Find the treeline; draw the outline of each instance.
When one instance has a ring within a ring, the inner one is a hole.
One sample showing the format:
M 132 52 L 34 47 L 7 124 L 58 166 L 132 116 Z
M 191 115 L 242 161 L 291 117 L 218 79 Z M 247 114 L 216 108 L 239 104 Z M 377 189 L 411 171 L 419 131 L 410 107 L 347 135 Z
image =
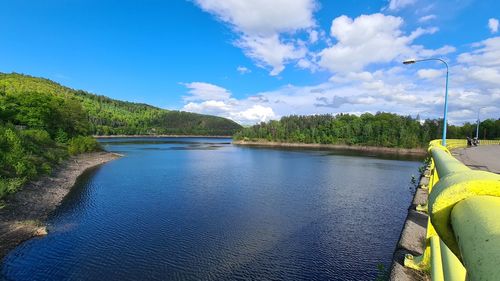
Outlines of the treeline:
M 132 135 L 140 134 L 144 135 L 165 134 L 206 135 L 232 135 L 242 127 L 233 121 L 225 118 L 179 111 L 165 110 L 145 104 L 128 102 L 116 100 L 103 96 L 91 94 L 84 91 L 79 91 L 68 88 L 46 79 L 12 73 L 14 74 L 0 74 L 0 90 L 14 95 L 20 92 L 34 92 L 48 93 L 72 99 L 81 105 L 89 123 L 88 132 L 94 135 L 115 135 L 119 134 Z
M 388 113 L 380 113 L 374 114 L 366 113 L 359 116 L 348 114 L 299 116 L 295 115 L 284 117 L 277 121 L 270 121 L 242 129 L 232 137 L 236 140 L 247 140 L 254 141 L 263 140 L 280 142 L 301 143 L 334 144 L 361 145 L 406 148 L 427 147 L 429 140 L 441 138 L 442 130 L 442 120 L 426 120 L 422 122 L 409 116 L 404 116 Z M 476 125 L 467 123 L 462 126 L 448 126 L 448 138 L 464 138 L 468 136 L 475 136 Z M 488 139 L 500 138 L 500 120 L 486 120 L 480 123 L 480 132 L 484 132 Z

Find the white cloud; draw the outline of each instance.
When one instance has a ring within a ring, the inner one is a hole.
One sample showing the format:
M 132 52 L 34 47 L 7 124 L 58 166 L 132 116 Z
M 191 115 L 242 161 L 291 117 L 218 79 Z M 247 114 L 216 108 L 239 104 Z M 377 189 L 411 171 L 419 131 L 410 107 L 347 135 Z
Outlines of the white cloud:
M 214 15 L 220 20 L 230 25 L 235 32 L 239 34 L 239 39 L 235 41 L 235 45 L 243 49 L 245 54 L 256 61 L 258 66 L 271 68 L 270 75 L 278 75 L 285 67 L 287 61 L 300 59 L 305 53 L 303 47 L 297 45 L 294 40 L 286 40 L 286 37 L 299 31 L 308 29 L 315 26 L 315 22 L 312 15 L 317 6 L 315 0 L 296 0 L 292 1 L 284 0 L 273 0 L 275 1 L 261 0 L 244 1 L 236 0 L 195 0 L 195 3 L 203 10 Z
M 394 11 L 399 10 L 406 7 L 411 5 L 415 3 L 417 1 L 415 0 L 389 0 L 389 4 L 387 8 L 390 10 Z
M 466 52 L 459 55 L 457 60 L 461 63 L 469 65 L 475 65 L 487 67 L 500 67 L 500 37 L 493 37 L 482 41 L 478 43 L 473 44 L 474 50 L 470 52 Z
M 266 101 L 265 97 L 257 96 L 248 97 L 248 99 L 238 100 L 232 97 L 230 91 L 219 86 L 208 83 L 200 82 L 194 82 L 190 83 L 183 83 L 188 89 L 189 96 L 183 98 L 186 103 L 182 109 L 184 111 L 215 115 L 231 119 L 242 124 L 253 124 L 257 122 L 264 122 L 276 117 L 275 113 L 271 107 L 259 104 Z
M 418 19 L 418 22 L 423 23 L 423 22 L 427 22 L 431 20 L 436 19 L 436 15 L 432 14 L 424 16 L 423 16 Z
M 189 83 L 180 83 L 185 86 L 189 89 L 188 92 L 191 95 L 182 98 L 186 101 L 196 101 L 219 100 L 223 100 L 227 99 L 231 96 L 230 92 L 223 88 L 209 83 L 199 82 L 193 82 Z
M 352 19 L 344 15 L 336 18 L 332 22 L 330 35 L 337 40 L 336 44 L 320 52 L 321 60 L 320 58 L 319 65 L 333 72 L 342 72 L 359 71 L 369 64 L 378 63 L 387 63 L 404 56 L 416 56 L 420 52 L 430 51 L 420 46 L 411 45 L 414 40 L 424 34 L 431 34 L 436 32 L 437 28 L 419 28 L 406 36 L 401 29 L 404 20 L 400 17 L 388 16 L 378 13 L 379 14 L 362 15 L 354 19 Z
M 313 66 L 312 62 L 306 59 L 300 59 L 297 63 L 297 64 L 300 68 L 307 69 L 311 68 Z
M 270 71 L 270 75 L 275 76 L 285 69 L 285 63 L 289 60 L 298 59 L 304 56 L 306 52 L 306 49 L 298 47 L 292 43 L 285 43 L 280 40 L 278 34 L 273 35 L 264 37 L 260 36 L 242 36 L 236 43 L 236 45 L 242 48 L 247 56 L 255 60 L 260 65 L 267 65 L 272 66 L 272 70 Z
M 228 101 L 218 101 L 212 100 L 200 102 L 190 102 L 183 107 L 182 110 L 192 112 L 204 114 L 209 114 L 223 117 L 231 119 L 241 124 L 254 124 L 260 122 L 265 122 L 276 118 L 276 115 L 271 107 L 258 104 L 258 101 L 249 99 L 241 100 L 232 99 Z
M 464 75 L 479 82 L 483 82 L 489 84 L 491 85 L 489 86 L 500 86 L 500 69 L 498 68 L 486 67 L 474 66 L 472 67 L 463 69 L 463 75 Z
M 443 73 L 443 71 L 434 69 L 419 69 L 417 73 L 418 77 L 422 79 L 433 79 L 442 75 Z
M 491 33 L 495 33 L 498 32 L 499 22 L 499 20 L 495 18 L 490 18 L 488 21 L 488 26 L 491 32 Z
M 235 120 L 246 120 L 255 122 L 255 121 L 259 122 L 263 122 L 267 121 L 276 117 L 276 116 L 272 108 L 259 105 L 253 105 L 253 106 L 241 112 L 232 112 L 231 114 L 231 118 Z
M 373 80 L 373 74 L 369 72 L 366 71 L 362 72 L 351 72 L 340 75 L 336 75 L 330 78 L 330 81 L 334 82 L 345 83 L 351 81 L 357 81 L 368 82 Z
M 204 10 L 215 15 L 221 20 L 230 24 L 237 30 L 243 32 L 248 35 L 272 35 L 278 32 L 292 32 L 296 30 L 310 27 L 314 25 L 314 21 L 312 15 L 313 10 L 316 8 L 316 2 L 308 0 L 297 0 L 293 1 L 283 0 L 273 0 L 275 1 L 261 0 L 244 1 L 238 0 L 195 0 L 198 5 Z
M 312 31 L 309 31 L 309 42 L 311 43 L 315 43 L 317 42 L 319 38 L 319 34 L 318 31 L 314 30 L 310 30 Z
M 415 47 L 415 49 L 419 49 L 418 54 L 418 56 L 424 58 L 438 56 L 443 56 L 452 53 L 456 51 L 456 48 L 452 46 L 446 45 L 442 47 L 437 49 L 420 49 L 420 47 Z
M 289 62 L 298 67 L 314 71 L 321 67 L 332 72 L 329 81 L 315 85 L 303 86 L 285 85 L 273 90 L 255 93 L 251 96 L 238 98 L 225 88 L 204 82 L 185 83 L 189 94 L 185 97 L 183 110 L 216 115 L 232 119 L 242 124 L 252 124 L 292 114 L 358 113 L 383 111 L 415 116 L 419 113 L 422 118 L 441 118 L 444 100 L 444 69 L 431 63 L 408 66 L 390 64 L 411 57 L 420 58 L 436 56 L 446 58 L 450 63 L 449 115 L 451 124 L 474 120 L 478 108 L 486 106 L 483 118 L 498 118 L 500 110 L 500 37 L 494 37 L 463 47 L 469 50 L 452 57 L 446 57 L 456 51 L 455 47 L 447 45 L 436 49 L 429 49 L 413 42 L 419 37 L 437 32 L 437 28 L 417 28 L 412 31 L 402 31 L 405 25 L 402 18 L 380 14 L 364 15 L 354 18 L 342 16 L 333 19 L 329 36 L 315 26 L 311 16 L 308 20 L 292 19 L 288 22 L 282 22 L 277 11 L 278 22 L 263 24 L 271 12 L 257 8 L 254 15 L 247 10 L 242 14 L 233 0 L 223 2 L 199 0 L 198 5 L 232 26 L 239 36 L 235 43 L 260 66 L 270 68 L 272 75 L 278 75 Z M 307 49 L 314 43 L 322 44 L 326 42 L 327 47 L 316 53 Z M 292 37 L 300 30 L 304 32 L 301 40 Z M 237 72 L 246 73 L 248 68 L 239 65 Z M 202 6 L 202 3 L 218 3 L 214 6 Z M 247 7 L 254 4 L 249 1 L 240 5 Z M 271 0 L 266 7 L 275 7 Z M 431 16 L 421 22 L 431 21 Z M 437 67 L 432 69 L 423 67 Z
M 236 70 L 241 74 L 246 74 L 251 73 L 251 70 L 246 67 L 242 66 L 238 66 Z
M 216 115 L 221 113 L 222 112 L 226 112 L 230 110 L 230 106 L 224 102 L 222 101 L 209 100 L 207 101 L 200 102 L 198 103 L 194 102 L 190 102 L 184 106 L 183 110 L 187 111 L 194 112 L 209 114 L 214 114 Z
M 230 118 L 242 124 L 252 124 L 292 114 L 328 114 L 345 113 L 358 114 L 366 112 L 376 113 L 382 111 L 415 116 L 420 113 L 421 118 L 441 118 L 444 100 L 444 69 L 424 69 L 418 70 L 413 67 L 396 67 L 381 69 L 371 72 L 367 71 L 343 73 L 337 73 L 327 82 L 315 85 L 305 86 L 286 85 L 275 90 L 256 93 L 249 97 L 239 99 L 231 97 L 226 100 L 212 100 L 187 103 L 182 110 L 216 115 Z M 500 75 L 490 70 L 483 73 L 470 71 L 474 66 L 466 66 L 464 71 L 460 71 L 465 65 L 455 65 L 450 70 L 449 109 L 450 123 L 455 124 L 474 120 L 475 114 L 467 114 L 467 112 L 477 112 L 477 108 L 488 106 L 488 110 L 482 112 L 484 118 L 497 118 L 500 111 L 500 87 L 473 77 L 478 76 L 482 78 L 497 79 L 494 75 Z

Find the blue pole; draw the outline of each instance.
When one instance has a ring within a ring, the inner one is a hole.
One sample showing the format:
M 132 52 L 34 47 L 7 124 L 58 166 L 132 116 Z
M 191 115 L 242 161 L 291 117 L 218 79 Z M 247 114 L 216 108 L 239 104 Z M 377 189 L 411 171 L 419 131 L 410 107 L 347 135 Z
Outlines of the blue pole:
M 477 119 L 476 134 L 476 139 L 479 139 L 479 111 L 481 111 L 481 110 L 480 108 L 477 112 Z
M 447 63 L 443 59 L 437 58 L 429 58 L 427 59 L 419 59 L 421 60 L 412 59 L 404 61 L 403 64 L 411 64 L 419 62 L 427 61 L 431 61 L 431 60 L 435 61 L 439 61 L 443 63 L 446 67 L 446 76 L 445 95 L 444 113 L 443 120 L 443 125 L 442 146 L 446 146 L 447 125 L 447 120 L 448 100 L 448 84 L 449 68 Z
M 447 118 L 448 100 L 448 72 L 449 74 L 448 66 L 446 62 L 442 61 L 446 66 L 447 69 L 446 74 L 445 96 L 444 112 L 443 125 L 442 146 L 446 146 L 447 125 Z

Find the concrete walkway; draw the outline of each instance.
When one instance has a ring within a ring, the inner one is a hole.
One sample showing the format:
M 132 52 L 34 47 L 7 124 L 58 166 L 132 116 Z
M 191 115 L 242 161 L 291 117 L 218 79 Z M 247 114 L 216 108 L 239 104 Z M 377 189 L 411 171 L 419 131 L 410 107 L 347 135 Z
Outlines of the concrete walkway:
M 472 169 L 481 170 L 487 171 L 495 173 L 500 174 L 500 145 L 486 145 L 482 146 L 461 149 L 457 149 L 452 151 L 453 156 Z

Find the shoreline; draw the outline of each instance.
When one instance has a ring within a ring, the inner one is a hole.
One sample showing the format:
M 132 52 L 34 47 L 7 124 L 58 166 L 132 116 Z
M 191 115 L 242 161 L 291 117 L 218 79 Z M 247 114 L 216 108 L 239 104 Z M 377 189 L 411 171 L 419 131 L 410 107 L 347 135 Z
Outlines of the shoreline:
M 262 141 L 233 141 L 232 143 L 235 145 L 269 147 L 297 148 L 325 149 L 336 150 L 344 150 L 366 152 L 370 152 L 402 155 L 423 156 L 427 155 L 427 151 L 422 148 L 414 148 L 410 149 L 406 148 L 391 148 L 387 147 L 367 146 L 348 145 L 332 144 L 321 144 L 299 143 L 286 143 L 282 142 Z
M 28 183 L 15 193 L 10 195 L 5 198 L 5 207 L 0 210 L 0 260 L 3 260 L 6 255 L 17 246 L 23 242 L 37 236 L 43 236 L 47 234 L 46 225 L 46 221 L 48 217 L 60 204 L 65 197 L 71 190 L 80 175 L 91 168 L 121 157 L 119 154 L 104 151 L 83 154 L 69 158 L 63 163 L 54 169 L 53 174 L 42 177 L 36 181 Z
M 98 139 L 102 139 L 123 138 L 163 138 L 167 137 L 172 138 L 212 138 L 216 139 L 227 138 L 232 138 L 232 136 L 226 136 L 218 135 L 214 136 L 196 135 L 93 135 L 94 138 Z

